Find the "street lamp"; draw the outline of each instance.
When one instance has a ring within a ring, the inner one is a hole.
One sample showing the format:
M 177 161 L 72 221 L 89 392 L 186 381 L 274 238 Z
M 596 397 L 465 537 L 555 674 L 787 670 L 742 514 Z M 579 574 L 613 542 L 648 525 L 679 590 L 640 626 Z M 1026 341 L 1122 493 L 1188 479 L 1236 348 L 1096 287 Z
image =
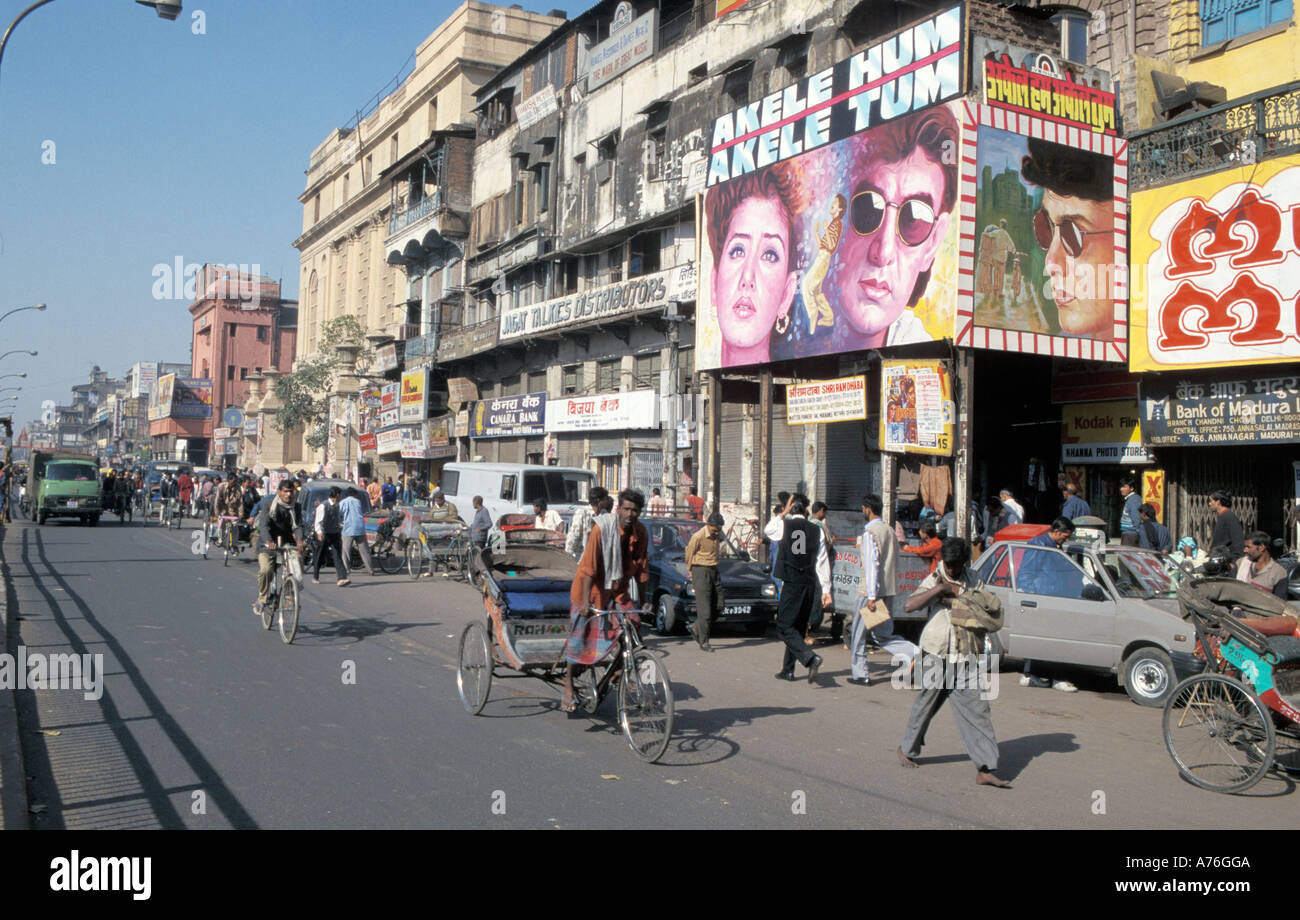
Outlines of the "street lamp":
M 37 350 L 15 349 L 6 352 L 0 355 L 0 360 L 2 360 L 6 357 L 13 354 L 26 354 L 30 356 L 37 356 L 38 354 Z
M 24 372 L 20 373 L 15 373 L 0 375 L 0 379 L 4 379 L 10 377 L 15 377 L 24 378 L 28 375 Z
M 142 5 L 152 7 L 160 18 L 173 21 L 178 18 L 182 10 L 182 5 L 178 0 L 136 0 Z M 4 51 L 11 34 L 16 27 L 24 18 L 35 10 L 53 1 L 51 0 L 37 0 L 21 12 L 9 25 L 0 41 L 0 62 L 2 62 Z
M 0 393 L 5 392 L 10 390 L 19 391 L 23 389 L 21 386 L 13 386 L 11 387 L 6 387 L 0 388 Z M 16 399 L 18 397 L 12 397 Z
M 32 306 L 12 309 L 0 316 L 0 321 L 1 321 L 14 313 L 29 310 L 45 311 L 47 309 L 47 305 L 43 302 Z

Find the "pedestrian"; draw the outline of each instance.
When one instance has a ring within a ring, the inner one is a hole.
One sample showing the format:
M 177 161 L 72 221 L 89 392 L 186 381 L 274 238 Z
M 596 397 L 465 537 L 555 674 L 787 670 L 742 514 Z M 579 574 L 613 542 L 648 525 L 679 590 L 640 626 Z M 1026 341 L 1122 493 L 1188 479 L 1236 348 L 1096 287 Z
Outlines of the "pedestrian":
M 828 552 L 818 525 L 806 519 L 807 497 L 802 495 L 793 495 L 785 503 L 786 516 L 774 518 L 764 531 L 777 546 L 776 560 L 782 585 L 777 616 L 777 631 L 785 645 L 782 669 L 774 676 L 782 680 L 795 680 L 794 667 L 796 660 L 808 668 L 808 679 L 810 683 L 815 679 L 823 662 L 822 657 L 809 649 L 804 640 L 808 620 L 814 605 L 820 601 L 824 608 L 832 603 Z M 779 536 L 773 536 L 779 527 Z
M 822 500 L 812 504 L 810 519 L 817 523 L 821 529 L 827 550 L 831 584 L 834 585 L 834 569 L 835 565 L 834 536 L 827 518 L 829 508 Z M 826 611 L 818 605 L 811 614 L 808 629 L 807 644 L 812 645 L 815 641 L 812 634 L 821 627 L 825 614 L 829 612 L 831 616 L 831 641 L 840 641 L 844 614 L 835 614 L 833 605 Z
M 375 575 L 374 566 L 368 546 L 365 528 L 364 512 L 361 500 L 361 492 L 355 487 L 349 487 L 345 498 L 338 504 L 341 521 L 341 550 L 343 558 L 350 561 L 353 546 L 355 545 L 369 575 Z
M 1013 511 L 1018 519 L 1017 523 L 1022 523 L 1026 520 L 1023 506 L 1016 500 L 1012 491 L 1008 488 L 1004 488 L 999 492 L 999 497 L 1004 504 Z
M 482 547 L 486 545 L 488 533 L 492 526 L 491 515 L 485 507 L 482 496 L 476 494 L 472 499 L 472 504 L 475 512 L 471 525 L 471 539 L 475 546 Z
M 563 528 L 563 521 L 559 514 L 553 510 L 549 509 L 546 500 L 538 499 L 533 502 L 535 518 L 534 527 L 539 530 L 547 530 L 557 532 L 561 532 Z
M 984 529 L 978 539 L 982 551 L 987 549 L 994 540 L 997 533 L 1004 528 L 1021 522 L 1016 516 L 1013 510 L 997 497 L 991 496 L 985 502 L 984 520 L 985 524 Z
M 376 509 L 381 507 L 382 503 L 382 486 L 377 478 L 372 478 L 366 486 L 367 494 L 370 500 L 371 507 Z
M 588 494 L 588 504 L 577 507 L 568 530 L 565 548 L 568 553 L 576 558 L 581 558 L 585 549 L 587 540 L 597 513 L 597 508 L 601 501 L 609 497 L 608 490 L 600 486 L 592 486 Z
M 1164 552 L 1171 552 L 1173 548 L 1172 538 L 1167 527 L 1155 520 L 1156 514 L 1154 506 L 1150 503 L 1142 503 L 1139 507 L 1140 522 L 1138 531 L 1139 541 L 1139 546 Z
M 343 555 L 341 536 L 342 524 L 339 503 L 342 490 L 337 486 L 332 486 L 329 491 L 327 500 L 317 506 L 314 521 L 314 529 L 318 543 L 314 564 L 313 584 L 319 584 L 320 568 L 327 549 L 332 555 L 336 572 L 339 577 L 337 585 L 341 587 L 350 583 L 346 559 Z
M 921 523 L 918 529 L 922 541 L 918 546 L 913 546 L 900 541 L 902 551 L 916 555 L 922 559 L 927 561 L 929 566 L 927 574 L 932 573 L 938 565 L 942 542 L 937 536 L 937 524 L 931 520 Z
M 857 609 L 852 624 L 850 645 L 851 655 L 851 675 L 847 682 L 861 687 L 870 684 L 867 651 L 868 633 L 879 646 L 891 655 L 896 668 L 899 662 L 910 665 L 919 652 L 916 645 L 894 634 L 892 617 L 889 608 L 897 589 L 897 540 L 881 516 L 883 505 L 880 496 L 872 494 L 863 498 L 862 509 L 866 524 L 858 542 L 861 553 L 862 571 Z
M 1079 517 L 1091 515 L 1091 509 L 1087 502 L 1078 495 L 1078 487 L 1073 483 L 1068 483 L 1062 490 L 1064 502 L 1061 509 L 1060 516 L 1073 520 Z
M 1214 491 L 1209 500 L 1209 505 L 1216 515 L 1210 543 L 1211 547 L 1228 546 L 1231 560 L 1235 563 L 1244 553 L 1244 528 L 1232 508 L 1233 498 L 1231 494 L 1223 491 Z
M 385 478 L 385 482 L 381 488 L 382 501 L 384 509 L 390 509 L 394 507 L 396 503 L 397 491 L 391 476 Z
M 1130 477 L 1126 477 L 1121 480 L 1119 490 L 1124 500 L 1120 522 L 1121 543 L 1126 546 L 1140 546 L 1138 528 L 1140 521 L 1139 507 L 1141 503 L 1140 496 L 1136 493 L 1134 480 Z
M 1271 539 L 1267 533 L 1262 531 L 1254 531 L 1244 541 L 1244 555 L 1237 567 L 1236 579 L 1259 588 L 1274 595 L 1284 601 L 1288 599 L 1288 576 L 1286 570 L 1271 557 Z
M 968 566 L 971 553 L 969 543 L 956 536 L 943 540 L 941 563 L 906 601 L 903 609 L 909 613 L 924 610 L 929 624 L 921 639 L 924 652 L 920 664 L 924 675 L 928 654 L 963 667 L 966 677 L 978 673 L 978 662 L 988 634 L 1002 627 L 1001 607 L 990 610 L 986 600 L 994 597 L 983 590 Z M 991 719 L 991 707 L 978 686 L 971 688 L 970 680 L 950 681 L 945 667 L 945 678 L 938 687 L 924 685 L 909 714 L 903 740 L 896 753 L 903 767 L 916 769 L 928 727 L 944 701 L 950 701 L 961 741 L 977 769 L 977 784 L 1010 789 L 1010 783 L 997 776 L 998 748 Z M 964 604 L 960 612 L 953 607 L 957 598 L 986 602 Z
M 661 494 L 660 488 L 656 487 L 652 489 L 652 495 L 648 503 L 648 512 L 650 516 L 667 516 L 669 506 L 667 500 Z
M 431 505 L 425 519 L 434 522 L 455 523 L 460 520 L 458 510 L 454 504 L 446 501 L 445 496 L 440 488 L 435 488 Z
M 703 520 L 703 511 L 705 504 L 705 500 L 698 495 L 697 487 L 691 486 L 690 493 L 686 500 L 686 502 L 690 510 L 690 518 L 693 520 Z
M 1208 554 L 1199 549 L 1194 538 L 1190 536 L 1185 536 L 1180 539 L 1176 550 L 1170 554 L 1170 559 L 1181 568 L 1193 569 L 1204 564 L 1208 558 Z
M 710 641 L 711 628 L 715 618 L 724 606 L 724 597 L 718 570 L 719 548 L 724 520 L 721 514 L 714 512 L 710 516 L 705 526 L 695 531 L 688 542 L 684 554 L 684 561 L 691 576 L 695 594 L 696 616 L 691 632 L 702 650 L 712 652 Z

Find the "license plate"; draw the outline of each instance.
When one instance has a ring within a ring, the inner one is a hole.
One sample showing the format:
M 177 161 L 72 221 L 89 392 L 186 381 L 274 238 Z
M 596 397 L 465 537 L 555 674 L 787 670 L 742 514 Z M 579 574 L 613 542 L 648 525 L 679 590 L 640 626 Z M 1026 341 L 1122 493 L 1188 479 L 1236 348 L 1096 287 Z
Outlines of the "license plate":
M 724 607 L 723 612 L 723 616 L 746 616 L 750 614 L 752 610 L 752 605 L 732 605 Z
M 74 500 L 67 501 L 67 507 L 74 509 L 78 507 L 78 502 Z

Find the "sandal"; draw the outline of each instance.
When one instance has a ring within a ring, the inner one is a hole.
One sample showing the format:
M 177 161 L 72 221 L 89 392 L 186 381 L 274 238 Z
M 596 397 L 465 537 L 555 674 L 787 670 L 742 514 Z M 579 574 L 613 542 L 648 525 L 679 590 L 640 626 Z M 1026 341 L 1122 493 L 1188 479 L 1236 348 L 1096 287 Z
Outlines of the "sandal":
M 578 701 L 576 697 L 572 700 L 566 700 L 562 697 L 560 704 L 560 711 L 567 713 L 575 713 L 578 707 Z

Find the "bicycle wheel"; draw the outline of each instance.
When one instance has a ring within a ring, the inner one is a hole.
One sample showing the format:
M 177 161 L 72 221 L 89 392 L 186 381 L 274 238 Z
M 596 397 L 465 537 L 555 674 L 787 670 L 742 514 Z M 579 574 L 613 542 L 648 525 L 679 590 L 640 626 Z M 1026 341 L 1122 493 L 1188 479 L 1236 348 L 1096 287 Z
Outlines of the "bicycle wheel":
M 493 674 L 493 660 L 489 637 L 481 622 L 471 622 L 466 626 L 461 635 L 459 646 L 457 681 L 458 692 L 463 705 L 469 714 L 476 715 L 482 710 L 488 698 Z
M 631 674 L 625 673 L 619 677 L 618 700 L 619 723 L 634 753 L 644 761 L 653 763 L 659 759 L 667 748 L 671 737 L 674 709 L 672 692 L 667 669 L 659 659 L 644 649 L 634 649 L 630 655 Z
M 406 561 L 408 573 L 413 580 L 419 578 L 422 572 L 424 562 L 422 548 L 418 540 L 413 540 L 407 543 L 406 554 Z
M 375 561 L 378 567 L 387 574 L 396 574 L 402 567 L 405 561 L 404 556 L 397 551 L 391 542 L 383 553 L 378 555 Z
M 279 630 L 282 641 L 286 644 L 291 644 L 295 636 L 298 624 L 300 607 L 296 580 L 290 575 L 286 575 L 282 589 L 279 607 Z
M 228 522 L 222 525 L 221 540 L 223 548 L 223 566 L 228 566 L 231 556 L 235 554 L 234 535 L 233 526 Z
M 269 631 L 273 625 L 277 611 L 283 597 L 283 586 L 275 583 L 279 581 L 278 574 L 274 579 L 272 593 L 264 605 L 261 614 L 261 621 L 264 629 Z
M 1240 793 L 1253 787 L 1274 764 L 1275 734 L 1270 714 L 1255 695 L 1241 683 L 1224 675 L 1211 673 L 1193 676 L 1176 687 L 1164 706 L 1163 733 L 1166 747 L 1183 777 L 1198 787 L 1222 793 Z

